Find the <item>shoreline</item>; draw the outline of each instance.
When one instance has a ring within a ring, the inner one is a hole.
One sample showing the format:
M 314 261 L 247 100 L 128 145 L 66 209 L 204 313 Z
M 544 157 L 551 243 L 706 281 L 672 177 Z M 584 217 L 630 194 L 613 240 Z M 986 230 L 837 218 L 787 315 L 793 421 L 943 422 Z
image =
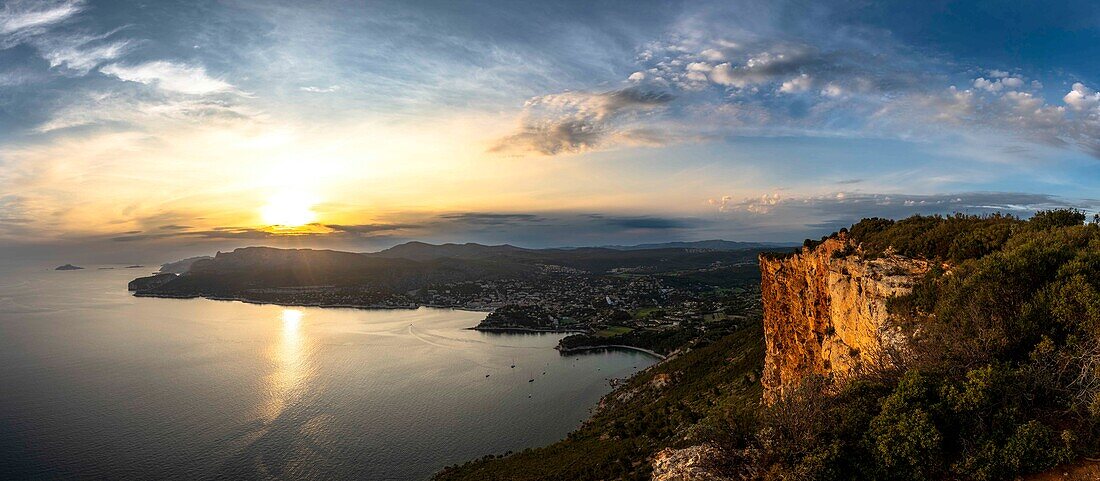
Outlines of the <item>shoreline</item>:
M 172 299 L 204 299 L 216 301 L 234 301 L 257 305 L 273 305 L 289 307 L 343 308 L 369 310 L 413 310 L 421 308 L 449 309 L 473 312 L 492 312 L 495 308 L 477 308 L 453 306 L 424 304 L 416 304 L 405 306 L 379 305 L 342 304 L 264 301 L 242 297 L 228 296 L 184 295 L 160 294 L 154 294 L 134 292 L 131 296 L 138 297 Z
M 651 350 L 634 346 L 615 344 L 609 345 L 596 345 L 580 346 L 569 348 L 562 348 L 560 345 L 554 348 L 563 354 L 569 354 L 600 350 L 615 349 L 623 349 L 641 352 L 665 361 L 668 357 Z
M 539 333 L 576 333 L 581 334 L 586 333 L 589 331 L 577 329 L 542 329 L 518 327 L 489 327 L 476 326 L 465 329 L 486 332 L 516 332 Z
M 440 305 L 418 304 L 407 306 L 307 303 L 299 303 L 264 301 L 240 297 L 224 296 L 153 294 L 134 292 L 131 296 L 138 297 L 172 299 L 204 299 L 216 301 L 233 301 L 256 305 L 272 305 L 290 307 L 334 308 L 368 310 L 415 310 L 421 308 L 447 309 L 471 312 L 478 312 L 491 313 L 495 308 L 474 308 Z M 630 350 L 644 353 L 663 361 L 669 357 L 651 350 L 639 347 L 626 345 L 599 345 L 579 346 L 571 348 L 562 348 L 559 344 L 553 348 L 563 354 L 573 354 L 599 350 L 616 349 Z M 490 327 L 473 326 L 464 329 L 485 332 L 494 332 L 503 333 L 510 332 L 533 333 L 584 334 L 590 331 L 578 329 L 537 329 L 518 327 Z

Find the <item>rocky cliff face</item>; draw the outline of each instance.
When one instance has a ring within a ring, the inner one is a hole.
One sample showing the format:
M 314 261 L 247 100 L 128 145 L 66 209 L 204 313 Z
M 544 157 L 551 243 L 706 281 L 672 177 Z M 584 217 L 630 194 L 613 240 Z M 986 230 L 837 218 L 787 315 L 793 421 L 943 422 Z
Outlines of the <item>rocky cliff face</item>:
M 770 404 L 806 376 L 814 374 L 843 378 L 859 368 L 882 359 L 884 349 L 892 347 L 904 348 L 905 340 L 896 328 L 892 328 L 884 301 L 892 296 L 908 293 L 914 281 L 931 268 L 929 262 L 893 255 L 872 259 L 864 258 L 842 233 L 817 246 L 785 258 L 760 257 L 762 299 L 764 308 L 764 326 L 767 349 L 763 375 L 764 401 Z

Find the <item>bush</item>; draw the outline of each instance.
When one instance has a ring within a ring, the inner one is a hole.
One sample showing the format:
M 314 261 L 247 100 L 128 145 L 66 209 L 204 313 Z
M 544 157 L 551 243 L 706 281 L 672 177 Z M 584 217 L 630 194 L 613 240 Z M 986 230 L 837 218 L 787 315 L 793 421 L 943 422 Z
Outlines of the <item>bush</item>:
M 761 452 L 750 470 L 777 479 L 944 479 L 1002 480 L 1051 468 L 1081 455 L 1100 453 L 1100 225 L 1084 225 L 1084 215 L 1074 210 L 1042 211 L 1026 222 L 1010 216 L 916 216 L 898 221 L 866 219 L 850 228 L 850 236 L 866 255 L 877 256 L 891 252 L 946 262 L 946 268 L 934 267 L 907 295 L 889 299 L 887 306 L 911 340 L 911 352 L 893 369 L 845 387 L 832 396 L 837 387 L 815 378 L 773 407 L 757 444 Z

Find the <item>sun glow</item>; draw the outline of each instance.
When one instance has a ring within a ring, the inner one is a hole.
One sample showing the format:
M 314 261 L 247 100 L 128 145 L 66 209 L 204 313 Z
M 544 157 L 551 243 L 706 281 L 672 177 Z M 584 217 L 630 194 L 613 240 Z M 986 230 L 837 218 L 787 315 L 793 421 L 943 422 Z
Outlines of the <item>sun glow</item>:
M 298 227 L 315 222 L 316 214 L 312 209 L 316 202 L 304 193 L 285 191 L 276 194 L 269 198 L 267 204 L 260 209 L 260 214 L 264 223 L 272 226 L 290 228 Z

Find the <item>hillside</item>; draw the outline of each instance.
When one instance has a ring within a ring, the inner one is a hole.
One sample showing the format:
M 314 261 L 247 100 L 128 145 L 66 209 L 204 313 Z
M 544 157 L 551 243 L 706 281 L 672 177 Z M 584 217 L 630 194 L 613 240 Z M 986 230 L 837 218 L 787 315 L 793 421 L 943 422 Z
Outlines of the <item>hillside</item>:
M 656 366 L 605 397 L 605 406 L 585 426 L 559 443 L 500 458 L 487 458 L 443 471 L 437 479 L 764 479 L 768 480 L 923 479 L 1003 480 L 1047 470 L 1100 452 L 1100 251 L 1100 224 L 1084 224 L 1084 215 L 1074 211 L 1044 211 L 1027 221 L 1005 216 L 914 217 L 902 220 L 868 219 L 819 241 L 807 241 L 800 252 L 761 256 L 765 317 L 762 336 L 760 324 Z M 676 388 L 633 403 L 639 386 L 665 383 L 658 376 L 675 372 Z M 1095 468 L 1086 463 L 1065 471 L 1086 473 Z M 1033 479 L 1055 479 L 1062 468 Z M 769 403 L 760 402 L 766 386 Z
M 723 250 L 768 249 L 779 249 L 796 246 L 794 244 L 759 242 L 742 242 L 713 239 L 714 240 L 672 242 L 629 245 L 617 245 L 603 246 L 604 248 L 620 250 L 644 250 L 673 248 L 694 249 Z
M 730 426 L 747 422 L 761 395 L 758 377 L 763 361 L 762 331 L 759 322 L 752 322 L 734 333 L 718 339 L 700 341 L 687 352 L 652 367 L 634 377 L 604 398 L 593 417 L 566 439 L 546 447 L 529 449 L 503 457 L 491 456 L 447 469 L 436 476 L 436 480 L 513 481 L 647 479 L 653 474 L 649 459 L 665 448 L 686 446 L 719 436 Z
M 139 295 L 240 297 L 246 290 L 325 286 L 364 289 L 385 293 L 401 293 L 434 285 L 468 281 L 539 278 L 554 269 L 564 269 L 592 275 L 603 275 L 617 272 L 666 273 L 682 270 L 696 270 L 718 265 L 754 264 L 758 249 L 731 250 L 666 249 L 625 251 L 597 248 L 571 249 L 526 249 L 510 246 L 487 246 L 476 244 L 443 244 L 407 243 L 376 253 L 365 254 L 325 250 L 256 247 L 240 248 L 230 252 L 220 252 L 212 258 L 191 259 L 185 273 L 172 281 L 138 291 Z

